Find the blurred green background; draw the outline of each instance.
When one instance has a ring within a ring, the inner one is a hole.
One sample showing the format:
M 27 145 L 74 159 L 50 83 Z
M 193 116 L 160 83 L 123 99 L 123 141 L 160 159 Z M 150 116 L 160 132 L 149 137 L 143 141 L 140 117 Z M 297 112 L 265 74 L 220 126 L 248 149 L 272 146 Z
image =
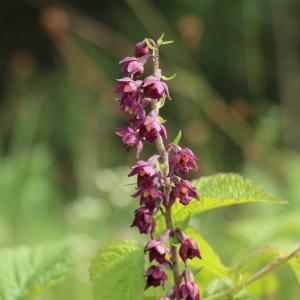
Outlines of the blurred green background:
M 89 261 L 98 248 L 113 240 L 128 238 L 139 239 L 136 230 L 130 228 L 133 211 L 137 204 L 130 196 L 134 188 L 127 176 L 129 165 L 135 161 L 134 153 L 126 153 L 113 130 L 126 124 L 126 119 L 118 113 L 113 89 L 116 79 L 123 76 L 118 63 L 123 57 L 133 54 L 134 43 L 146 37 L 158 38 L 162 32 L 175 43 L 162 49 L 161 65 L 165 76 L 177 73 L 177 78 L 169 83 L 173 100 L 163 108 L 162 114 L 168 121 L 169 140 L 173 139 L 181 127 L 183 134 L 182 143 L 191 148 L 200 158 L 200 170 L 194 178 L 219 172 L 240 172 L 269 191 L 288 200 L 289 204 L 282 207 L 258 204 L 220 209 L 206 213 L 193 220 L 194 225 L 214 247 L 226 264 L 232 265 L 249 252 L 260 247 L 275 246 L 287 251 L 300 240 L 300 141 L 299 137 L 300 119 L 300 2 L 296 0 L 246 0 L 234 1 L 195 0 L 61 1 L 29 1 L 11 0 L 0 3 L 0 246 L 4 248 L 23 244 L 32 245 L 72 236 L 76 242 L 75 253 L 82 261 L 76 273 L 66 282 L 40 296 L 39 299 L 92 299 L 88 277 Z M 281 267 L 275 274 L 275 288 L 266 289 L 260 298 L 265 300 L 300 300 L 300 290 L 294 277 L 287 267 Z M 154 150 L 150 148 L 144 158 Z

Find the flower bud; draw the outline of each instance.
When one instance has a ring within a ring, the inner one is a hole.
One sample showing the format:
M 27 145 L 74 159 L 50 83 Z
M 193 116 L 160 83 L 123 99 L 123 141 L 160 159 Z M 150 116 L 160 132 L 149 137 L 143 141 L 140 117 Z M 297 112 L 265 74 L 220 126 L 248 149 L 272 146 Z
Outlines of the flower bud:
M 150 53 L 149 48 L 148 48 L 146 43 L 144 42 L 140 42 L 136 44 L 135 49 L 135 56 L 137 57 L 141 57 L 146 55 Z
M 179 289 L 179 293 L 180 299 L 195 300 L 200 300 L 200 294 L 198 285 L 193 281 L 188 281 L 184 283 L 182 283 L 180 284 Z

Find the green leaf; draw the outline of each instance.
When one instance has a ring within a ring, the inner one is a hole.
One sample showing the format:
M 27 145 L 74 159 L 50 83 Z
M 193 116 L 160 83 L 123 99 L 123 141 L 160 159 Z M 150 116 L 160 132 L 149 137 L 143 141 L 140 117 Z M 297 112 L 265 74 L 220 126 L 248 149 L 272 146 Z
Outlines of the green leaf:
M 164 41 L 160 44 L 165 45 L 166 45 L 174 43 L 174 41 L 172 40 L 168 40 L 170 41 Z
M 300 284 L 300 254 L 298 251 L 298 254 L 296 256 L 289 260 L 289 264 L 294 272 L 295 275 L 297 279 L 299 284 Z
M 163 118 L 160 116 L 157 117 L 159 123 L 163 124 L 163 122 L 164 124 L 167 120 Z
M 177 135 L 173 141 L 172 140 L 171 144 L 177 144 L 175 145 L 179 144 L 180 141 L 182 136 L 182 132 L 180 129 Z
M 172 74 L 174 75 L 168 77 L 164 76 L 161 76 L 161 79 L 165 81 L 169 81 L 175 78 L 176 76 L 176 74 Z
M 163 43 L 164 33 L 162 33 L 162 34 L 157 41 L 157 44 L 160 45 Z
M 250 273 L 256 271 L 262 266 L 269 263 L 276 258 L 281 255 L 282 255 L 278 249 L 274 248 L 265 248 L 256 251 L 248 255 L 244 258 L 242 260 L 236 267 L 231 270 L 232 274 L 236 277 L 240 277 L 242 275 Z
M 11 300 L 18 300 L 31 299 L 45 290 L 63 280 L 73 267 L 74 265 L 74 261 L 70 254 L 70 252 L 66 243 L 58 243 L 54 244 L 44 245 L 35 248 L 23 247 L 12 249 L 0 250 L 0 299 Z
M 155 50 L 155 48 L 151 43 L 149 40 L 149 39 L 146 38 L 144 41 L 149 49 L 154 50 Z
M 202 237 L 200 233 L 195 230 L 191 227 L 188 227 L 185 231 L 187 235 L 195 240 L 199 248 L 201 253 L 202 259 L 194 259 L 189 262 L 190 265 L 198 269 L 206 269 L 213 274 L 219 277 L 226 277 L 228 274 L 228 269 L 224 266 L 219 257 L 214 250 L 206 240 Z
M 206 288 L 206 294 L 205 292 L 206 297 L 209 297 L 217 294 L 221 292 L 224 292 L 230 290 L 234 286 L 232 281 L 230 279 L 226 278 L 221 278 L 223 279 L 214 279 Z M 259 300 L 251 294 L 246 290 L 242 290 L 235 295 L 233 296 L 228 296 L 223 299 L 225 300 Z M 202 299 L 205 300 L 206 298 Z
M 94 288 L 96 299 L 123 300 L 140 300 L 143 293 L 144 283 L 144 258 L 143 247 L 135 242 L 124 241 L 122 242 L 114 243 L 99 251 L 95 258 L 92 262 L 90 270 L 90 278 L 94 285 Z
M 238 204 L 241 204 L 255 202 L 260 202 L 277 203 L 281 204 L 286 202 L 278 198 L 271 195 L 255 184 L 239 175 L 230 173 L 226 174 L 223 173 L 207 177 L 202 177 L 201 179 L 194 181 L 195 186 L 201 200 L 192 200 L 190 204 L 186 206 L 182 205 L 178 200 L 172 207 L 172 213 L 173 219 L 177 227 L 179 227 L 184 223 L 186 223 L 189 217 L 211 209 Z M 164 226 L 162 215 L 158 215 L 157 231 L 163 230 Z
M 163 98 L 161 98 L 157 103 L 158 109 L 162 108 L 165 104 L 165 99 L 166 101 L 165 97 Z

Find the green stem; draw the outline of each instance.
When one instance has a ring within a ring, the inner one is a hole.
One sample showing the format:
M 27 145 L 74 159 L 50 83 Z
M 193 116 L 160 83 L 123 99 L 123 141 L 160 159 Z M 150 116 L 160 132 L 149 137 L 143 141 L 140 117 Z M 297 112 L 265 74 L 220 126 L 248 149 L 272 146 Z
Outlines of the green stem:
M 169 201 L 169 197 L 171 189 L 171 184 L 169 176 L 168 178 L 169 172 L 169 156 L 162 138 L 159 134 L 157 141 L 156 142 L 156 146 L 162 159 L 163 164 L 162 173 L 163 181 L 165 186 L 164 191 L 166 198 L 166 203 L 170 202 Z M 181 279 L 180 278 L 178 259 L 176 245 L 170 243 L 171 253 L 172 269 L 174 281 L 176 292 L 176 300 L 180 300 L 178 292 L 177 293 Z M 153 51 L 154 71 L 154 76 L 160 79 L 161 75 L 161 71 L 159 65 L 159 49 L 158 47 Z M 166 211 L 164 216 L 165 218 L 166 227 L 172 232 L 174 232 L 175 228 L 173 223 L 171 211 L 171 207 L 166 207 Z M 157 100 L 152 100 L 151 106 L 153 111 L 159 116 L 159 108 Z
M 299 244 L 288 254 L 277 258 L 273 261 L 264 267 L 248 279 L 242 283 L 233 288 L 228 290 L 211 296 L 203 299 L 204 300 L 214 300 L 223 299 L 228 296 L 231 296 L 237 293 L 253 283 L 257 280 L 263 277 L 272 271 L 288 261 L 292 258 L 296 256 L 300 251 L 300 244 Z

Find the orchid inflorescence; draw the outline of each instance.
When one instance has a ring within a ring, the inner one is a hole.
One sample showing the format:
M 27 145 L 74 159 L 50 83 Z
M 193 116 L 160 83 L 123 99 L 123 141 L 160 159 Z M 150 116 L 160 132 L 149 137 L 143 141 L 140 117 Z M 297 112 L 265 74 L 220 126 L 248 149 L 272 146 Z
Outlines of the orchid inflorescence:
M 141 234 L 149 234 L 151 239 L 146 245 L 144 250 L 149 256 L 150 263 L 156 262 L 147 269 L 145 274 L 146 280 L 145 289 L 162 285 L 163 287 L 168 279 L 165 269 L 170 268 L 173 273 L 174 285 L 165 297 L 160 298 L 160 300 L 182 299 L 199 300 L 200 296 L 199 288 L 195 281 L 192 273 L 187 267 L 187 259 L 201 258 L 199 249 L 195 241 L 187 236 L 184 231 L 174 226 L 171 213 L 172 207 L 177 200 L 183 205 L 187 205 L 193 200 L 200 200 L 194 185 L 190 181 L 179 177 L 197 169 L 197 158 L 190 149 L 179 147 L 178 141 L 165 145 L 167 134 L 163 119 L 159 115 L 159 110 L 165 103 L 166 99 L 171 99 L 168 87 L 164 81 L 171 79 L 161 75 L 159 64 L 159 50 L 162 45 L 170 43 L 172 41 L 164 41 L 162 36 L 156 42 L 152 39 L 147 39 L 135 45 L 135 57 L 127 57 L 120 62 L 122 68 L 128 75 L 118 80 L 118 84 L 115 91 L 122 96 L 118 99 L 120 112 L 130 115 L 129 127 L 116 129 L 116 135 L 120 136 L 126 149 L 135 148 L 138 161 L 132 168 L 128 176 L 137 176 L 137 189 L 133 196 L 140 199 L 140 207 L 135 210 L 135 216 L 132 226 L 136 226 Z M 155 143 L 159 154 L 153 155 L 147 161 L 139 159 L 145 142 Z M 164 216 L 167 230 L 155 239 L 156 223 L 156 217 L 159 212 Z M 144 65 L 148 60 L 153 61 L 154 69 L 153 74 L 143 79 L 138 79 L 144 72 Z M 178 253 L 184 264 L 184 270 L 180 273 Z M 176 246 L 176 242 L 180 244 L 179 251 Z

